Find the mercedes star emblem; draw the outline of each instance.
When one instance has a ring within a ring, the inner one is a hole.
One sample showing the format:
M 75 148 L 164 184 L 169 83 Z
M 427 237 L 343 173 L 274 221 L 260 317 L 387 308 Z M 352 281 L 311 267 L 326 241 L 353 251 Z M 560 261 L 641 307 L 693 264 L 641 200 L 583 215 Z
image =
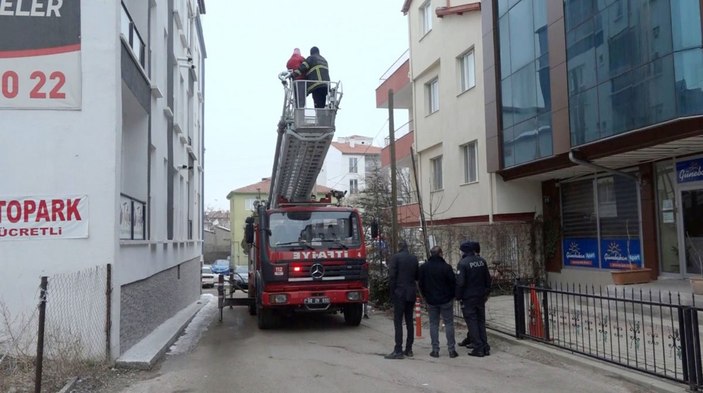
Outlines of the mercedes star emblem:
M 311 266 L 311 276 L 315 279 L 319 279 L 323 277 L 324 273 L 324 266 L 318 263 Z

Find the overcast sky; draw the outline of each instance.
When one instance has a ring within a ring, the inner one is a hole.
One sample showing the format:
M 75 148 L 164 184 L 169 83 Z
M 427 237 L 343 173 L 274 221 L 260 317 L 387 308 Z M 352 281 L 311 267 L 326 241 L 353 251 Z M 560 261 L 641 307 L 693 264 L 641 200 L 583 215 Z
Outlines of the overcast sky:
M 281 114 L 283 102 L 283 89 L 276 75 L 285 70 L 285 65 L 295 47 L 299 47 L 305 57 L 312 46 L 319 46 L 321 55 L 328 60 L 331 80 L 342 82 L 344 94 L 337 117 L 335 141 L 338 136 L 363 135 L 375 138 L 375 144 L 381 146 L 384 137 L 388 135 L 387 110 L 375 108 L 375 91 L 383 74 L 408 48 L 407 17 L 400 12 L 403 0 L 298 0 L 241 1 L 233 0 L 206 0 L 206 13 L 202 18 L 207 55 L 205 73 L 205 207 L 229 210 L 229 203 L 226 197 L 230 191 L 259 181 L 264 177 L 270 177 L 276 140 L 276 126 Z M 395 119 L 396 128 L 408 120 L 400 112 Z M 306 101 L 313 102 L 310 95 Z

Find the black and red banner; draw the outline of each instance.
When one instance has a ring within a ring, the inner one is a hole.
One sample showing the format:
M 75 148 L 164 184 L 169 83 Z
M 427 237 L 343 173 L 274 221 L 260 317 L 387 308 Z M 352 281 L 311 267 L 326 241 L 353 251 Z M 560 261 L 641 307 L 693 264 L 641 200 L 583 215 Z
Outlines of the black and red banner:
M 81 23 L 80 0 L 0 0 L 0 37 L 4 37 L 0 42 L 0 109 L 81 109 Z

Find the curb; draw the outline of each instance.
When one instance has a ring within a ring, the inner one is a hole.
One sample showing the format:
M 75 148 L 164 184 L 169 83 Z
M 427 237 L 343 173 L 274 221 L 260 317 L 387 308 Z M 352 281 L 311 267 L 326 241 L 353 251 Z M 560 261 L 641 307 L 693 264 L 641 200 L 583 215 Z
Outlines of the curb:
M 682 393 L 688 391 L 686 385 L 678 383 L 637 371 L 628 369 L 618 365 L 604 362 L 589 358 L 583 355 L 570 352 L 568 350 L 555 348 L 526 339 L 519 339 L 505 333 L 494 330 L 488 330 L 487 334 L 494 337 L 512 344 L 526 346 L 532 349 L 544 352 L 567 361 L 576 363 L 583 367 L 587 368 L 607 374 L 616 374 L 624 380 L 635 385 L 641 386 L 649 391 L 664 393 Z
M 78 380 L 78 377 L 71 377 L 73 378 L 69 378 L 69 379 L 62 389 L 57 392 L 58 393 L 68 393 L 74 386 Z
M 205 298 L 201 297 L 199 300 L 180 311 L 175 315 L 161 324 L 151 333 L 145 337 L 118 358 L 115 363 L 115 367 L 130 369 L 149 370 L 163 355 L 167 350 L 178 338 L 198 312 L 213 299 L 209 297 Z

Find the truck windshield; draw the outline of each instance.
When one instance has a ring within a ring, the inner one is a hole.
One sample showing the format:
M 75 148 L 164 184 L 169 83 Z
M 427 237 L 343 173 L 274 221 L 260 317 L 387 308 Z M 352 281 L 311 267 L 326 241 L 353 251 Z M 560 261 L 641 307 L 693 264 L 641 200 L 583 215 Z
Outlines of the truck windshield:
M 358 247 L 360 243 L 360 231 L 358 215 L 354 212 L 342 211 L 290 211 L 272 213 L 269 218 L 269 225 L 270 231 L 269 244 L 271 248 L 340 249 L 346 249 L 352 247 Z

